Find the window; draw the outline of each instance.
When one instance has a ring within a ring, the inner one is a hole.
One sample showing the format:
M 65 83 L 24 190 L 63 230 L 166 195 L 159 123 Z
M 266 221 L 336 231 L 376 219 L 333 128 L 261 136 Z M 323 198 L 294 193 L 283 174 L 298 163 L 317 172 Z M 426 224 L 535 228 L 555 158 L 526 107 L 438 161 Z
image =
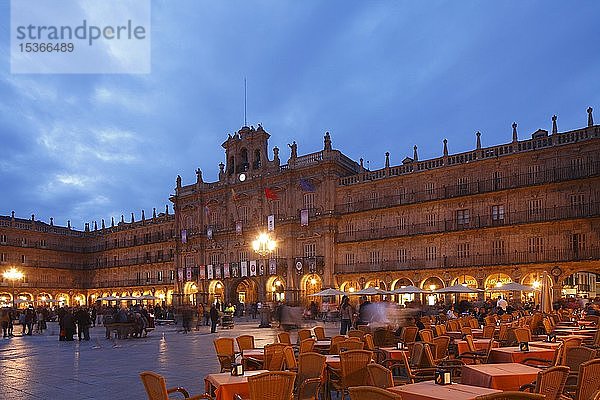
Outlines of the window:
M 163 251 L 161 250 L 160 249 L 157 253 L 157 261 L 162 261 L 163 259 Z
M 585 197 L 584 194 L 580 193 L 581 194 L 574 194 L 570 195 L 570 204 L 571 210 L 578 211 L 582 211 L 584 206 Z
M 501 239 L 497 239 L 499 240 L 494 240 L 492 243 L 492 254 L 495 256 L 502 256 L 506 254 L 505 251 L 505 241 Z
M 404 187 L 400 187 L 395 190 L 396 201 L 399 202 L 404 202 L 406 199 L 406 190 Z
M 581 158 L 577 158 L 570 160 L 570 165 L 573 170 L 577 172 L 578 172 L 582 171 L 584 166 L 583 159 Z
M 309 210 L 314 208 L 315 200 L 315 193 L 311 192 L 309 193 L 304 193 L 303 198 L 303 208 Z
M 346 233 L 351 236 L 355 234 L 355 226 L 353 222 L 351 221 L 347 221 L 345 227 Z
M 533 254 L 539 254 L 543 253 L 544 249 L 544 238 L 540 237 L 531 237 L 529 238 L 528 239 L 528 253 Z
M 435 194 L 434 193 L 435 187 L 435 183 L 433 182 L 427 182 L 425 185 L 425 190 L 426 194 L 431 195 Z
M 175 270 L 171 270 L 170 269 L 169 274 L 170 281 L 174 281 L 175 279 Z
M 580 251 L 585 250 L 586 246 L 586 235 L 581 233 L 576 233 L 571 235 L 571 246 L 572 250 L 576 253 Z
M 248 261 L 248 252 L 246 251 L 242 251 L 238 253 L 238 258 L 239 262 Z
M 530 182 L 534 182 L 538 180 L 540 177 L 540 166 L 536 164 L 537 165 L 532 165 L 528 166 L 528 177 Z
M 7 243 L 7 236 L 5 234 L 1 234 L 3 235 L 0 235 L 0 243 Z
M 435 226 L 437 218 L 436 214 L 432 213 L 427 213 L 425 216 L 426 221 L 426 225 L 429 227 L 431 227 Z
M 534 200 L 529 200 L 528 205 L 528 212 L 529 216 L 533 216 L 540 215 L 542 212 L 542 199 L 532 199 Z
M 492 175 L 493 186 L 495 190 L 500 189 L 502 186 L 502 172 L 500 171 L 494 171 Z
M 238 216 L 241 221 L 245 224 L 248 222 L 248 207 L 246 206 L 241 206 L 239 209 L 239 214 Z
M 6 262 L 7 260 L 7 254 L 5 253 L 0 253 L 0 262 Z
M 141 283 L 141 272 L 137 271 L 139 272 L 136 272 L 136 281 L 138 284 Z
M 437 259 L 437 247 L 435 246 L 427 246 L 425 249 L 425 259 L 428 261 L 433 261 Z
M 369 204 L 371 208 L 374 208 L 379 206 L 379 193 L 377 192 L 371 192 L 369 195 Z
M 369 254 L 369 262 L 371 265 L 375 265 L 380 263 L 380 252 L 378 251 L 370 251 Z
M 148 284 L 151 280 L 151 272 L 147 271 L 145 275 L 146 275 L 146 281 Z
M 461 210 L 457 210 L 456 214 L 457 222 L 458 225 L 468 225 L 470 221 L 470 210 L 468 209 L 463 209 Z
M 408 262 L 407 261 L 407 252 L 405 248 L 400 248 L 402 249 L 397 249 L 396 254 L 397 252 L 397 260 L 402 263 Z
M 351 195 L 347 195 L 345 198 L 344 207 L 345 205 L 346 212 L 350 212 L 353 211 L 353 199 Z
M 404 216 L 398 216 L 397 219 L 396 224 L 398 229 L 400 230 L 404 230 L 407 228 L 407 224 L 406 217 Z
M 26 246 L 27 244 L 27 238 L 22 238 L 21 240 L 21 244 L 22 246 Z
M 457 258 L 460 259 L 468 258 L 470 255 L 470 243 L 459 243 L 457 249 Z
M 380 226 L 379 221 L 377 220 L 372 219 L 370 220 L 369 221 L 369 230 L 373 233 L 377 232 L 379 230 Z
M 144 243 L 150 243 L 151 241 L 151 235 L 150 233 L 146 233 L 144 236 Z
M 457 181 L 457 189 L 459 194 L 466 194 L 468 191 L 469 178 L 467 177 L 459 177 Z
M 157 281 L 162 282 L 163 280 L 163 271 L 157 271 Z
M 46 240 L 42 239 L 41 238 L 39 245 L 40 243 L 40 247 L 46 247 L 47 245 L 47 244 Z
M 145 255 L 145 261 L 146 263 L 150 263 L 151 261 L 151 256 L 150 252 L 146 252 Z
M 316 243 L 305 243 L 304 246 L 304 257 L 308 258 L 317 256 L 316 255 Z
M 220 264 L 221 258 L 221 254 L 219 253 L 214 253 L 210 255 L 210 263 L 215 266 Z M 189 266 L 186 259 L 186 266 L 191 267 L 193 263 L 190 263 Z
M 492 221 L 503 222 L 504 220 L 504 205 L 496 205 L 492 206 Z
M 271 213 L 276 217 L 280 217 L 281 215 L 280 206 L 281 208 L 281 201 L 279 200 L 272 200 L 271 203 Z
M 21 255 L 21 263 L 24 263 L 22 264 L 26 263 L 26 259 L 25 255 Z
M 353 253 L 346 253 L 345 256 L 346 265 L 351 265 L 355 264 L 355 254 Z

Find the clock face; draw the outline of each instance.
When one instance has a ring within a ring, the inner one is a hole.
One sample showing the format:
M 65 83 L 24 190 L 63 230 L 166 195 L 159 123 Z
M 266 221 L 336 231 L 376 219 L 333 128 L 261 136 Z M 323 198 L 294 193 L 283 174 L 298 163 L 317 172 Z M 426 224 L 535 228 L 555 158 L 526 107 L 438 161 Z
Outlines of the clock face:
M 239 176 L 239 180 L 242 182 L 244 182 L 246 179 L 246 175 L 245 173 L 241 173 Z

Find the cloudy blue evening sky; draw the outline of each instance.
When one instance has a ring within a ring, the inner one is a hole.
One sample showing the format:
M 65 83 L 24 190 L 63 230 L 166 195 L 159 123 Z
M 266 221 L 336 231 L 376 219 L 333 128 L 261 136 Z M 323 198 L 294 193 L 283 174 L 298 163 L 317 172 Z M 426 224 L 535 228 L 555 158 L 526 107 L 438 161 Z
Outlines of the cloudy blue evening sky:
M 76 229 L 83 229 L 83 223 L 145 211 L 148 216 L 154 206 L 163 211 L 179 173 L 185 184 L 195 181 L 195 168 L 202 168 L 205 180 L 214 181 L 224 154 L 220 144 L 243 124 L 243 79 L 248 81 L 248 125 L 261 123 L 271 135 L 270 147 L 279 146 L 284 161 L 290 156 L 287 144 L 296 139 L 300 154 L 321 150 L 323 133 L 330 130 L 334 146 L 354 159 L 364 158 L 372 169 L 383 167 L 385 151 L 390 151 L 392 165 L 412 154 L 412 145 L 418 145 L 420 159 L 436 157 L 442 153 L 442 140 L 447 137 L 451 154 L 475 147 L 475 131 L 480 130 L 484 147 L 510 141 L 512 121 L 517 121 L 520 139 L 528 137 L 538 128 L 551 130 L 551 116 L 557 113 L 559 132 L 584 127 L 587 121 L 586 107 L 595 107 L 596 121 L 600 121 L 600 28 L 600 1 L 321 1 L 224 1 L 170 0 L 152 1 L 152 73 L 143 75 L 110 74 L 11 75 L 9 57 L 10 2 L 0 1 L 0 215 L 9 215 L 13 209 L 19 217 L 49 220 L 64 226 L 69 218 Z

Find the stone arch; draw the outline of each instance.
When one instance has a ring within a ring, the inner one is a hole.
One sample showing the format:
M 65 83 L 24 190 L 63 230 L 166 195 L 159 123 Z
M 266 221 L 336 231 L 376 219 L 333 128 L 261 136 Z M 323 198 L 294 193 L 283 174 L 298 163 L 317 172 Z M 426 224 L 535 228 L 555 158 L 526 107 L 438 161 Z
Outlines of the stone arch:
M 217 301 L 224 304 L 225 298 L 225 287 L 224 283 L 220 280 L 210 280 L 208 287 L 209 297 L 209 304 L 213 304 Z
M 478 289 L 478 282 L 476 278 L 471 275 L 465 274 L 461 274 L 453 279 L 451 282 L 451 285 L 462 285 L 468 287 L 472 289 Z M 478 293 L 462 293 L 460 294 L 455 294 L 455 301 L 458 302 L 462 300 L 473 301 L 477 300 L 478 297 Z
M 271 301 L 276 302 L 281 301 L 285 301 L 285 289 L 286 283 L 285 279 L 278 275 L 273 275 L 268 278 L 265 286 L 267 297 L 267 301 Z
M 12 294 L 7 292 L 0 292 L 0 307 L 9 306 L 13 305 L 12 304 Z
M 243 302 L 246 306 L 252 303 L 258 302 L 259 298 L 259 285 L 256 279 L 251 277 L 244 277 L 239 279 L 235 279 L 232 283 L 230 287 L 230 293 L 229 298 L 234 300 L 238 302 Z
M 425 290 L 433 290 L 445 287 L 443 279 L 437 276 L 430 276 L 422 281 L 421 288 Z M 423 294 L 423 297 L 425 304 L 434 305 L 438 300 L 443 299 L 443 295 L 431 293 L 432 294 Z
M 86 301 L 86 296 L 82 293 L 76 293 L 73 297 L 73 306 L 85 306 L 87 302 Z
M 569 275 L 567 275 L 559 282 L 562 284 L 561 295 L 564 297 L 571 297 L 592 298 L 600 296 L 600 287 L 597 283 L 600 279 L 600 273 L 591 271 L 591 268 L 578 268 Z
M 512 282 L 512 280 L 510 276 L 504 273 L 495 273 L 488 276 L 485 281 L 484 288 L 486 291 L 486 296 L 495 299 L 500 296 L 505 298 L 507 294 L 506 292 L 500 292 L 494 291 L 495 288 L 499 288 L 504 284 Z
M 313 273 L 303 275 L 300 281 L 300 298 L 302 299 L 303 303 L 308 304 L 313 301 L 319 303 L 322 301 L 322 297 L 310 296 L 322 290 L 323 281 L 320 275 Z
M 55 299 L 59 301 L 56 304 L 59 306 L 68 306 L 71 304 L 70 300 L 70 296 L 66 293 L 63 292 L 56 294 Z
M 351 281 L 344 281 L 340 286 L 340 290 L 341 290 L 347 293 L 352 293 L 361 289 L 359 282 L 354 280 L 349 280 Z

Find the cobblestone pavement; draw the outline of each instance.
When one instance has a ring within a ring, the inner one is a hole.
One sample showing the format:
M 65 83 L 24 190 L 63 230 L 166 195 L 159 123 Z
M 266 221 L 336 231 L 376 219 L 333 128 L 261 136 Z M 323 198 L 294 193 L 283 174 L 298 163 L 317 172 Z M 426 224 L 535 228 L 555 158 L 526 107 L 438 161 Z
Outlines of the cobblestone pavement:
M 105 399 L 118 400 L 145 399 L 146 395 L 139 377 L 140 371 L 151 370 L 166 376 L 167 386 L 183 386 L 192 394 L 204 393 L 204 375 L 220 371 L 212 342 L 215 337 L 234 337 L 244 334 L 254 335 L 258 348 L 274 341 L 278 330 L 271 328 L 258 329 L 259 320 L 249 321 L 243 319 L 231 330 L 221 330 L 216 334 L 209 334 L 209 327 L 202 326 L 199 330 L 184 335 L 178 326 L 161 326 L 149 334 L 147 338 L 119 340 L 106 340 L 103 326 L 91 328 L 91 341 L 58 342 L 58 325 L 52 322 L 44 335 L 20 336 L 20 326 L 15 326 L 16 337 L 0 340 L 0 400 L 61 399 Z M 340 324 L 327 323 L 326 330 L 328 335 L 334 335 Z M 291 340 L 295 340 L 294 332 Z

